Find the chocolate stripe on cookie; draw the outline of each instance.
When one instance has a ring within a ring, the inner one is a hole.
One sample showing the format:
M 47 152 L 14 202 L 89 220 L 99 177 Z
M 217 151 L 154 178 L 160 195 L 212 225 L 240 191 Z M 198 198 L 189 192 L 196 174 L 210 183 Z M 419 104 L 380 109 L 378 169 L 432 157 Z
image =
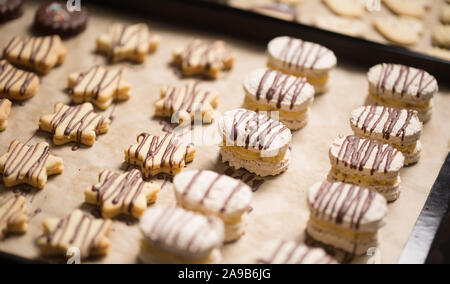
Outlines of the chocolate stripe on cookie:
M 92 93 L 94 99 L 98 99 L 100 93 L 111 86 L 116 86 L 114 92 L 117 94 L 119 90 L 122 79 L 123 69 L 120 69 L 116 71 L 112 71 L 102 68 L 99 66 L 95 66 L 85 72 L 80 73 L 74 86 L 71 91 L 73 93 L 76 88 L 80 86 L 84 86 L 83 97 L 85 97 Z M 96 78 L 100 78 L 100 80 L 95 80 Z M 107 80 L 108 76 L 110 78 Z
M 40 143 L 33 146 L 28 146 L 19 142 L 15 139 L 11 144 L 8 151 L 9 155 L 5 162 L 3 176 L 7 178 L 11 176 L 15 176 L 17 181 L 22 178 L 32 179 L 36 179 L 37 184 L 42 173 L 45 169 L 47 160 L 49 156 L 49 146 L 45 143 Z
M 45 237 L 44 246 L 49 246 L 60 249 L 61 248 L 77 247 L 80 249 L 83 258 L 87 257 L 92 250 L 99 246 L 103 239 L 110 229 L 111 225 L 111 221 L 107 220 L 93 219 L 82 213 L 81 211 L 77 210 L 64 219 L 59 220 L 57 226 L 51 230 L 49 234 Z
M 371 206 L 375 198 L 376 194 L 375 192 L 358 186 L 341 183 L 333 183 L 325 181 L 321 186 L 315 197 L 312 207 L 315 209 L 312 213 L 316 218 L 324 218 L 325 213 L 330 217 L 332 222 L 341 225 L 346 217 L 350 217 L 350 226 L 355 229 L 359 229 L 361 222 Z
M 361 139 L 356 136 L 347 136 L 346 138 L 340 147 L 339 153 L 337 157 L 336 164 L 338 164 L 342 160 L 345 166 L 350 165 L 350 168 L 362 171 L 366 165 L 373 153 L 375 153 L 375 157 L 370 166 L 372 175 L 377 171 L 378 171 L 383 163 L 385 164 L 383 172 L 388 173 L 391 165 L 399 151 L 392 146 L 373 140 Z
M 279 122 L 271 119 L 264 115 L 260 115 L 256 112 L 243 110 L 238 110 L 233 119 L 233 126 L 231 139 L 236 142 L 240 136 L 245 142 L 245 148 L 247 149 L 251 146 L 256 148 L 257 146 L 261 150 L 268 150 L 279 134 L 283 133 L 285 131 L 289 131 L 286 126 Z M 245 122 L 245 128 L 241 127 Z
M 301 66 L 303 70 L 304 68 L 313 69 L 319 61 L 321 59 L 331 52 L 330 50 L 318 44 L 307 42 L 299 39 L 289 38 L 282 50 L 280 54 L 280 57 L 284 64 L 290 68 L 294 65 Z M 309 59 L 312 59 L 309 65 L 307 63 Z
M 368 133 L 372 134 L 380 123 L 385 119 L 382 132 L 383 138 L 388 140 L 393 134 L 398 137 L 402 136 L 402 141 L 404 141 L 406 133 L 406 130 L 410 124 L 412 118 L 416 112 L 412 110 L 403 110 L 385 107 L 380 108 L 382 109 L 381 113 L 377 112 L 378 107 L 374 106 L 366 106 L 363 110 L 358 117 L 356 125 L 359 126 L 364 117 L 364 119 L 361 128 L 365 133 L 370 132 Z M 406 112 L 406 118 L 400 129 L 394 134 L 393 131 L 396 125 L 400 122 L 400 117 Z
M 37 78 L 37 75 L 31 72 L 26 72 L 18 69 L 9 64 L 5 59 L 0 62 L 0 88 L 3 94 L 9 95 L 12 89 L 17 88 L 22 96 L 26 94 L 29 86 L 31 82 Z
M 223 57 L 222 47 L 223 43 L 222 41 L 208 41 L 194 40 L 188 44 L 185 48 L 182 53 L 182 57 L 186 60 L 185 65 L 189 66 L 198 64 L 206 67 L 207 68 L 222 63 Z
M 150 237 L 154 243 L 165 242 L 172 247 L 176 248 L 180 248 L 190 252 L 198 252 L 204 249 L 204 245 L 201 241 L 202 232 L 206 232 L 210 234 L 215 232 L 215 227 L 214 223 L 209 221 L 209 219 L 201 215 L 178 208 L 174 207 L 170 207 L 166 208 L 161 208 L 156 220 L 153 220 L 150 229 L 146 235 Z M 182 240 L 181 236 L 185 236 Z M 189 240 L 186 243 L 186 238 Z
M 267 69 L 262 78 L 260 82 L 256 93 L 256 97 L 258 101 L 263 97 L 267 100 L 269 104 L 278 94 L 277 104 L 277 108 L 281 108 L 281 105 L 285 97 L 293 90 L 293 95 L 291 100 L 290 109 L 293 109 L 296 102 L 307 82 L 306 78 L 296 78 L 292 80 L 293 76 L 285 75 L 283 73 L 269 69 Z M 268 90 L 264 94 L 263 91 L 265 86 L 267 82 L 272 75 L 274 77 L 270 86 Z
M 93 110 L 92 105 L 88 104 L 85 104 L 72 107 L 60 105 L 56 113 L 51 120 L 50 124 L 54 132 L 56 132 L 58 128 L 62 127 L 64 128 L 63 133 L 66 136 L 70 136 L 75 130 L 76 138 L 76 142 L 81 144 L 82 140 L 83 133 L 92 129 L 95 131 L 103 125 L 106 119 L 103 115 L 99 114 L 95 114 Z
M 270 252 L 270 258 L 262 258 L 257 261 L 258 263 L 267 264 L 331 264 L 336 262 L 333 258 L 329 256 L 321 249 L 308 247 L 302 244 L 298 244 L 293 241 L 279 241 L 271 243 Z
M 377 87 L 378 90 L 386 91 L 387 87 L 387 82 L 391 79 L 395 79 L 394 83 L 389 91 L 400 93 L 403 97 L 404 94 L 409 93 L 416 95 L 417 97 L 421 97 L 426 89 L 436 80 L 435 78 L 423 70 L 413 68 L 408 66 L 383 63 L 381 66 L 381 70 Z M 397 74 L 397 77 L 394 78 L 393 74 Z
M 99 186 L 93 186 L 92 191 L 97 193 L 97 201 L 102 203 L 102 204 L 110 202 L 115 205 L 120 203 L 122 208 L 127 207 L 128 212 L 131 213 L 135 204 L 136 199 L 141 193 L 145 184 L 141 174 L 138 170 L 133 170 L 123 176 L 108 170 L 100 173 L 100 180 L 103 180 L 103 184 Z

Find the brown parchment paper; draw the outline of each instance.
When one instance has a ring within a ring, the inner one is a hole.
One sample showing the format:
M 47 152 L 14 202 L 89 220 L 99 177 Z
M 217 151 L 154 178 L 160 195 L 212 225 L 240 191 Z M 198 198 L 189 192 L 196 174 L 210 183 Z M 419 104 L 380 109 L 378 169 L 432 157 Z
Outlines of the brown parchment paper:
M 13 106 L 8 129 L 0 135 L 0 153 L 4 153 L 12 139 L 16 138 L 24 142 L 33 137 L 31 142 L 47 141 L 51 135 L 41 132 L 36 133 L 40 116 L 52 112 L 56 102 L 70 103 L 71 99 L 65 90 L 68 73 L 75 71 L 83 71 L 95 64 L 105 64 L 105 58 L 95 53 L 95 39 L 117 20 L 124 23 L 147 22 L 152 30 L 162 36 L 161 48 L 142 65 L 121 64 L 128 69 L 127 79 L 133 87 L 131 100 L 117 105 L 114 115 L 115 119 L 108 134 L 100 136 L 94 147 L 71 151 L 72 145 L 57 147 L 51 144 L 51 152 L 64 158 L 65 170 L 63 174 L 50 178 L 44 190 L 27 192 L 27 186 L 20 186 L 14 189 L 6 188 L 0 182 L 0 195 L 8 195 L 17 190 L 25 192 L 30 219 L 28 234 L 21 236 L 10 236 L 0 243 L 0 251 L 35 259 L 40 257 L 40 251 L 35 241 L 42 233 L 42 221 L 49 217 L 64 217 L 78 207 L 90 213 L 93 207 L 84 204 L 84 189 L 96 183 L 99 172 L 105 169 L 123 170 L 124 155 L 123 150 L 136 142 L 137 135 L 143 131 L 162 134 L 162 127 L 159 119 L 153 118 L 155 101 L 159 98 L 159 88 L 165 84 L 180 84 L 184 82 L 170 66 L 171 52 L 175 47 L 182 46 L 191 38 L 224 39 L 238 56 L 233 70 L 216 81 L 205 81 L 202 86 L 221 92 L 219 111 L 224 112 L 241 106 L 244 98 L 242 87 L 244 76 L 255 69 L 266 66 L 265 47 L 221 36 L 158 23 L 112 12 L 104 8 L 90 7 L 90 20 L 88 30 L 76 38 L 64 41 L 70 52 L 63 65 L 42 78 L 41 87 L 36 96 L 25 102 Z M 253 211 L 249 214 L 246 235 L 239 241 L 223 246 L 224 263 L 251 263 L 265 241 L 277 238 L 302 241 L 309 212 L 306 203 L 306 193 L 309 186 L 325 178 L 330 168 L 328 150 L 330 143 L 340 134 L 350 134 L 349 113 L 364 102 L 367 92 L 366 71 L 339 62 L 338 67 L 332 71 L 332 87 L 328 93 L 316 98 L 308 126 L 293 134 L 292 162 L 288 171 L 280 176 L 267 179 L 255 193 L 252 203 Z M 450 91 L 443 88 L 435 100 L 433 119 L 425 127 L 422 139 L 423 155 L 420 164 L 402 170 L 402 194 L 399 200 L 391 205 L 386 227 L 382 229 L 380 246 L 383 263 L 395 263 L 401 253 L 442 164 L 450 148 L 450 129 L 449 125 Z M 141 235 L 137 223 L 118 218 L 114 220 L 113 229 L 110 235 L 111 251 L 107 257 L 92 261 L 98 263 L 136 263 Z M 34 1 L 27 1 L 25 15 L 20 19 L 0 26 L 0 45 L 15 35 L 29 35 L 34 13 L 37 5 Z M 187 168 L 203 168 L 224 172 L 226 167 L 220 160 L 217 146 L 198 147 L 194 162 L 189 164 Z M 175 204 L 172 184 L 167 181 L 156 204 Z M 155 179 L 156 183 L 162 184 L 164 180 Z M 109 116 L 111 109 L 104 112 Z
M 322 0 L 304 0 L 302 4 L 297 5 L 293 8 L 297 15 L 295 20 L 293 19 L 292 15 L 266 10 L 255 10 L 266 14 L 270 16 L 277 17 L 289 21 L 298 21 L 300 23 L 313 26 L 315 16 L 335 15 Z M 430 6 L 427 10 L 426 15 L 421 19 L 424 26 L 424 31 L 421 35 L 421 39 L 417 44 L 406 47 L 421 53 L 426 53 L 432 46 L 432 34 L 435 27 L 440 24 L 440 16 L 442 8 L 445 4 L 445 0 L 429 0 Z M 382 3 L 380 11 L 369 11 L 366 9 L 365 14 L 361 19 L 366 27 L 366 31 L 362 37 L 372 41 L 384 44 L 394 44 L 383 37 L 376 29 L 373 25 L 373 21 L 378 17 L 393 16 L 397 16 Z M 242 9 L 254 9 L 254 7 L 271 5 L 278 2 L 274 0 L 230 0 L 228 5 Z

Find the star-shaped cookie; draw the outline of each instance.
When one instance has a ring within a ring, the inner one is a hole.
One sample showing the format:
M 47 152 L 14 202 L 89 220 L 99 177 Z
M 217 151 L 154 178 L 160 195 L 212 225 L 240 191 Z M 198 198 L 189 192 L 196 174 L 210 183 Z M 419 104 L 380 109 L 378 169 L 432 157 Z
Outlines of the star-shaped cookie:
M 24 100 L 34 96 L 38 89 L 40 84 L 39 79 L 37 75 L 31 72 L 27 72 L 16 68 L 5 60 L 0 60 L 0 97 L 7 98 L 15 100 Z
M 8 124 L 8 118 L 10 113 L 11 107 L 11 102 L 7 99 L 0 99 L 0 131 L 4 131 L 7 128 Z
M 140 63 L 144 62 L 148 53 L 156 51 L 159 48 L 160 36 L 150 33 L 147 25 L 142 23 L 127 26 L 119 23 L 115 23 L 109 28 L 108 32 L 100 36 L 97 40 L 97 50 L 108 55 L 108 56 L 112 62 L 116 62 L 124 60 L 128 60 Z
M 49 149 L 49 145 L 45 142 L 41 142 L 31 146 L 22 143 L 16 140 L 13 140 L 10 145 L 7 153 L 6 153 L 0 157 L 0 171 L 3 175 L 3 180 L 6 187 L 10 187 L 25 183 L 37 188 L 43 189 L 47 181 L 48 176 L 62 173 L 64 169 L 63 160 L 60 158 L 50 154 Z
M 12 64 L 24 67 L 29 68 L 41 74 L 46 74 L 54 67 L 63 63 L 67 54 L 67 49 L 63 44 L 61 39 L 58 35 L 26 38 L 17 36 L 14 37 L 5 45 L 3 53 L 4 58 Z
M 129 99 L 131 86 L 124 80 L 125 70 L 121 69 L 109 70 L 100 66 L 95 66 L 84 72 L 80 73 L 73 73 L 69 75 L 68 82 L 73 102 L 77 104 L 88 102 L 92 102 L 94 105 L 103 110 L 107 109 L 115 100 L 120 101 Z
M 173 63 L 179 66 L 185 76 L 203 75 L 210 78 L 215 79 L 217 78 L 222 70 L 227 70 L 232 68 L 236 57 L 228 50 L 224 41 L 206 41 L 197 39 L 192 41 L 186 46 L 173 52 Z
M 94 113 L 94 107 L 90 102 L 75 106 L 69 106 L 59 103 L 55 105 L 54 113 L 49 115 L 42 116 L 40 119 L 39 126 L 41 130 L 52 133 L 54 134 L 53 141 L 55 145 L 61 145 L 72 142 L 89 146 L 93 146 L 96 139 L 96 135 L 108 133 L 110 120 L 102 115 Z
M 102 216 L 105 218 L 112 218 L 120 214 L 129 215 L 139 219 L 147 208 L 148 204 L 156 202 L 157 196 L 161 188 L 150 182 L 146 182 L 142 179 L 142 175 L 139 170 L 134 169 L 126 173 L 121 174 L 106 170 L 99 174 L 99 182 L 91 188 L 85 190 L 85 199 L 87 203 L 101 206 L 102 210 Z
M 186 163 L 193 161 L 195 152 L 194 146 L 181 143 L 179 138 L 174 133 L 169 133 L 163 136 L 155 136 L 147 133 L 143 133 L 138 136 L 137 140 L 138 144 L 130 146 L 125 152 L 125 160 L 127 163 L 141 167 L 145 177 L 149 178 L 160 173 L 175 175 L 183 169 Z
M 184 123 L 193 121 L 195 112 L 201 113 L 204 123 L 211 123 L 213 120 L 213 116 L 214 108 L 218 107 L 219 93 L 208 91 L 198 88 L 199 82 L 191 82 L 181 87 L 168 86 L 161 88 L 161 99 L 156 102 L 156 116 L 169 117 L 176 113 L 176 118 L 173 122 L 182 124 Z
M 44 235 L 38 239 L 38 243 L 44 255 L 49 256 L 66 255 L 67 251 L 72 248 L 78 248 L 81 254 L 80 257 L 84 259 L 90 256 L 106 256 L 109 250 L 110 243 L 107 237 L 112 227 L 111 220 L 94 219 L 86 215 L 81 210 L 76 210 L 68 216 L 62 219 L 54 218 L 47 219 L 43 221 Z
M 26 208 L 25 197 L 18 195 L 7 197 L 6 196 L 0 197 L 0 240 L 4 238 L 8 233 L 19 234 L 23 234 L 27 232 L 27 224 L 28 218 L 26 214 Z

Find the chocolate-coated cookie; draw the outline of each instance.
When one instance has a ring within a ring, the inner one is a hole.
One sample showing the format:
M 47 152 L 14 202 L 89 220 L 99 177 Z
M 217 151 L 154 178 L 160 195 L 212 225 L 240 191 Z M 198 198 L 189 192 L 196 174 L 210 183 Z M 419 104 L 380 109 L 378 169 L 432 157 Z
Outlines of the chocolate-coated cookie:
M 22 16 L 23 12 L 22 8 L 23 4 L 23 0 L 0 0 L 0 23 L 2 23 L 19 17 Z
M 79 11 L 75 10 L 74 11 L 68 10 L 67 5 L 65 1 L 53 1 L 42 6 L 38 9 L 35 15 L 34 27 L 37 32 L 47 35 L 50 34 L 57 34 L 63 37 L 68 37 L 77 35 L 86 29 L 88 17 L 87 9 L 81 8 Z

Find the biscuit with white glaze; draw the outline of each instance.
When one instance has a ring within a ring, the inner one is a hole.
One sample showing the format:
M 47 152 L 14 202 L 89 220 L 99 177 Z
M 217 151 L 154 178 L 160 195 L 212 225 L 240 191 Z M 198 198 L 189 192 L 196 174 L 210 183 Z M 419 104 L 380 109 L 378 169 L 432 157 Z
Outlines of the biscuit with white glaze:
M 310 216 L 306 231 L 310 237 L 326 245 L 330 245 L 336 248 L 358 256 L 367 254 L 369 249 L 378 247 L 378 230 L 385 225 L 385 220 L 388 213 L 387 202 L 380 194 L 368 189 L 354 185 L 337 182 L 335 183 L 326 181 L 314 184 L 308 191 L 308 204 L 310 211 Z
M 229 163 L 231 167 L 238 169 L 243 168 L 260 176 L 272 176 L 277 175 L 287 170 L 290 159 L 290 145 L 292 138 L 291 131 L 282 123 L 263 114 L 259 114 L 253 111 L 242 109 L 235 109 L 224 114 L 222 128 L 223 144 L 221 147 L 221 156 L 223 161 Z
M 219 218 L 211 216 L 207 217 L 203 215 L 189 211 L 176 207 L 168 207 L 158 206 L 147 210 L 142 217 L 140 223 L 140 227 L 144 236 L 139 257 L 141 262 L 151 264 L 217 264 L 221 262 L 221 254 L 220 249 L 222 246 L 224 238 L 224 227 L 223 223 Z
M 272 111 L 278 112 L 279 120 L 292 130 L 297 130 L 302 128 L 307 125 L 310 108 L 314 100 L 314 87 L 308 83 L 306 78 L 287 75 L 280 72 L 269 69 L 258 69 L 247 76 L 244 82 L 244 90 L 246 95 L 243 107 L 257 112 L 261 111 L 266 112 L 270 116 Z
M 392 146 L 375 140 L 364 139 L 357 136 L 349 135 L 351 136 L 341 137 L 334 140 L 329 151 L 329 156 L 332 168 L 328 176 L 329 181 L 337 181 L 355 184 L 371 189 L 383 195 L 390 202 L 395 201 L 400 196 L 400 170 L 404 167 L 405 159 L 401 152 Z
M 439 87 L 436 79 L 426 71 L 403 65 L 383 63 L 372 67 L 369 71 L 367 76 L 369 83 L 369 95 L 366 104 L 370 104 L 398 108 L 412 109 L 418 111 L 419 118 L 422 122 L 426 122 L 430 120 L 432 112 L 432 99 L 437 94 Z
M 355 135 L 365 138 L 379 141 L 393 146 L 403 153 L 405 157 L 405 165 L 409 165 L 419 161 L 422 149 L 420 138 L 422 133 L 423 125 L 419 119 L 416 111 L 412 110 L 388 108 L 388 107 L 365 106 L 355 109 L 351 114 L 350 123 Z
M 225 242 L 235 241 L 245 234 L 245 222 L 244 217 L 250 208 L 250 204 L 252 197 L 252 191 L 250 187 L 241 181 L 233 178 L 210 171 L 202 170 L 189 170 L 181 173 L 174 178 L 175 194 L 178 205 L 186 209 L 201 213 L 207 216 L 218 216 L 225 223 Z
M 273 240 L 264 245 L 256 262 L 259 264 L 337 264 L 336 260 L 330 256 L 321 248 L 313 248 L 293 241 Z
M 299 77 L 306 77 L 309 83 L 314 86 L 316 94 L 324 93 L 328 90 L 330 73 L 331 69 L 335 67 L 337 63 L 337 59 L 334 53 L 324 46 L 314 43 L 290 37 L 284 36 L 275 38 L 268 43 L 268 62 L 267 64 L 269 68 L 283 72 L 283 73 Z

